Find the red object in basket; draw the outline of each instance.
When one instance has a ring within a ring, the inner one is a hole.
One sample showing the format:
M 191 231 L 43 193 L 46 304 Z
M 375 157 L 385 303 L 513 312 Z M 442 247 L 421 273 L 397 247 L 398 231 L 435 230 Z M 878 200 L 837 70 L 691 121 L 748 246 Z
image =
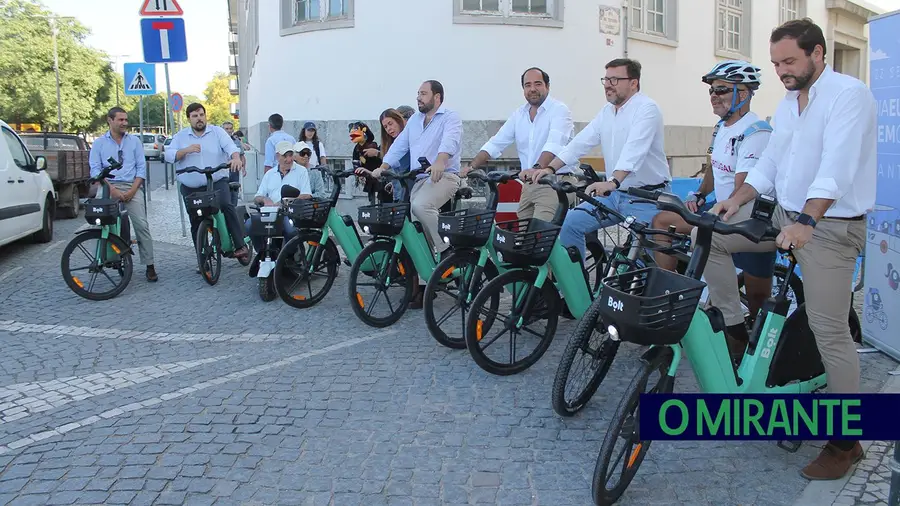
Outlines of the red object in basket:
M 523 188 L 523 184 L 520 180 L 516 179 L 498 185 L 498 192 L 499 196 L 496 215 L 495 216 L 495 222 L 514 221 L 518 219 L 516 213 Z

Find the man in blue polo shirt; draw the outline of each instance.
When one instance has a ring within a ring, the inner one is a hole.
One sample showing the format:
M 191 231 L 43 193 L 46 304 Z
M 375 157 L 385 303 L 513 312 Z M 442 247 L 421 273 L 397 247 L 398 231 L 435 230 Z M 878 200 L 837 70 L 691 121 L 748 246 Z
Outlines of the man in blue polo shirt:
M 241 171 L 240 152 L 231 138 L 221 127 L 207 123 L 205 107 L 198 103 L 191 103 L 185 111 L 191 125 L 177 132 L 165 152 L 165 161 L 175 164 L 176 172 L 183 168 L 194 166 L 199 168 L 214 167 L 226 162 L 230 163 L 230 171 Z M 234 244 L 242 245 L 233 255 L 238 258 L 249 256 L 249 249 L 244 243 L 244 233 L 240 219 L 230 197 L 229 178 L 229 167 L 212 174 L 213 186 L 219 201 L 219 207 L 223 214 Z M 197 173 L 184 173 L 176 175 L 182 197 L 186 197 L 196 192 L 205 192 L 207 183 L 206 175 Z M 200 222 L 194 214 L 188 213 L 191 223 L 191 238 L 195 237 Z
M 283 131 L 284 120 L 282 116 L 276 113 L 271 115 L 268 119 L 268 123 L 270 135 L 265 143 L 264 152 L 265 157 L 264 162 L 264 173 L 277 165 L 275 146 L 280 142 L 284 141 L 288 141 L 292 144 L 297 141 L 289 134 Z
M 153 283 L 158 279 L 154 264 L 153 240 L 149 228 L 143 195 L 138 195 L 139 190 L 146 191 L 142 185 L 146 178 L 146 163 L 142 141 L 136 136 L 127 133 L 128 119 L 126 111 L 119 107 L 112 107 L 107 114 L 108 132 L 96 140 L 92 145 L 89 157 L 90 173 L 93 178 L 110 165 L 106 162 L 110 157 L 122 164 L 121 168 L 112 172 L 107 182 L 110 198 L 124 202 L 130 221 L 134 228 L 137 237 L 141 261 L 146 266 L 146 278 Z

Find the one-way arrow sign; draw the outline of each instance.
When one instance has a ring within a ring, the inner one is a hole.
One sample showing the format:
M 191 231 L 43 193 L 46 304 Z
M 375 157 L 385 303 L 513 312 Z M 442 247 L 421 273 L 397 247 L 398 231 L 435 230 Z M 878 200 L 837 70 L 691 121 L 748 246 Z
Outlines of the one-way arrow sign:
M 140 16 L 183 16 L 183 10 L 177 2 L 176 0 L 145 0 L 143 6 L 140 11 Z

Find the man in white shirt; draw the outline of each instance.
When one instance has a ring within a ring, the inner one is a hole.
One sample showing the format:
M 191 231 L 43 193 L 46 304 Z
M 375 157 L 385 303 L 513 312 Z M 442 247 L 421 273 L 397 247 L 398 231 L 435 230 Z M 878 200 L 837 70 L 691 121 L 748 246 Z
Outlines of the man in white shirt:
M 640 91 L 641 64 L 632 59 L 614 59 L 606 65 L 606 76 L 602 79 L 608 103 L 597 115 L 563 150 L 546 168 L 533 176 L 537 180 L 566 166 L 574 165 L 595 146 L 601 145 L 607 172 L 610 176 L 608 181 L 590 184 L 585 193 L 597 195 L 600 202 L 626 216 L 632 216 L 649 224 L 658 211 L 653 203 L 631 203 L 632 197 L 614 190 L 635 187 L 644 189 L 669 191 L 671 182 L 670 171 L 664 151 L 664 125 L 661 111 L 656 102 Z M 592 214 L 594 206 L 586 201 L 567 214 L 559 239 L 564 247 L 576 246 L 580 252 L 582 260 L 586 258 L 585 235 L 619 223 L 614 218 L 599 220 Z
M 720 119 L 714 129 L 709 151 L 710 157 L 710 167 L 706 172 L 697 192 L 692 192 L 685 204 L 694 212 L 713 205 L 714 201 L 707 203 L 707 196 L 714 191 L 716 199 L 724 200 L 733 195 L 735 188 L 743 184 L 748 172 L 756 163 L 769 141 L 772 129 L 770 125 L 750 110 L 752 97 L 760 85 L 760 69 L 748 62 L 739 60 L 726 60 L 716 64 L 701 80 L 709 86 L 710 101 L 713 111 Z M 765 300 L 772 294 L 772 280 L 777 254 L 774 250 L 766 252 L 741 252 L 732 254 L 736 266 L 743 271 L 750 312 L 755 318 Z M 661 230 L 674 226 L 678 233 L 689 234 L 693 228 L 676 213 L 663 211 L 656 216 L 652 223 L 653 228 Z M 673 271 L 677 268 L 677 259 L 673 256 L 657 251 L 655 257 L 659 267 Z M 732 358 L 738 362 L 743 355 L 744 346 L 733 345 Z M 671 237 L 658 235 L 655 240 L 661 243 L 671 243 Z
M 874 96 L 866 84 L 850 76 L 838 73 L 825 63 L 826 43 L 822 30 L 809 19 L 789 21 L 771 32 L 770 52 L 776 73 L 789 91 L 774 113 L 774 134 L 757 164 L 733 196 L 716 204 L 711 211 L 729 222 L 748 220 L 756 194 L 774 189 L 779 200 L 772 223 L 782 230 L 776 240 L 756 244 L 738 235 L 714 235 L 705 275 L 711 298 L 724 315 L 728 336 L 746 342 L 747 330 L 743 323 L 731 253 L 745 251 L 770 251 L 776 247 L 792 248 L 803 274 L 806 314 L 826 371 L 829 390 L 834 393 L 859 393 L 860 375 L 859 360 L 846 317 L 851 305 L 851 288 L 856 259 L 863 248 L 866 234 L 865 216 L 875 205 L 877 168 L 876 163 L 877 110 Z M 833 441 L 800 474 L 809 479 L 841 479 L 864 454 L 858 441 Z
M 280 141 L 275 147 L 277 170 L 272 170 L 265 172 L 259 185 L 258 190 L 254 198 L 254 203 L 259 206 L 278 206 L 282 199 L 282 187 L 288 185 L 298 190 L 300 194 L 297 198 L 306 199 L 311 199 L 311 190 L 308 175 L 305 169 L 295 165 L 293 158 L 293 143 L 289 141 Z M 283 217 L 285 242 L 295 234 L 296 230 L 290 222 L 287 216 Z M 263 246 L 261 237 L 250 235 L 256 252 L 260 252 Z M 246 229 L 251 231 L 251 217 L 246 220 L 245 225 Z
M 569 108 L 562 102 L 549 96 L 549 74 L 538 68 L 530 68 L 520 77 L 526 103 L 517 108 L 499 130 L 481 149 L 470 164 L 462 172 L 463 177 L 472 169 L 477 169 L 490 159 L 498 157 L 508 146 L 515 142 L 521 167 L 520 178 L 525 184 L 521 194 L 517 213 L 519 219 L 533 218 L 548 222 L 552 220 L 559 204 L 556 192 L 550 186 L 537 184 L 537 179 L 531 179 L 554 159 L 574 136 L 574 125 Z M 556 172 L 564 179 L 573 183 L 577 180 L 570 174 L 574 168 L 568 166 Z M 574 201 L 574 194 L 570 194 L 570 208 Z

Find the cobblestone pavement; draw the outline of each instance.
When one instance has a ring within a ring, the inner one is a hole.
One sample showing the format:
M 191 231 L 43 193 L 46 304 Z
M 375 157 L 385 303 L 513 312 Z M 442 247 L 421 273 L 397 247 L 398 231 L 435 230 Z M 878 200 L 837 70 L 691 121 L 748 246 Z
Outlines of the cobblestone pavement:
M 870 446 L 865 459 L 859 463 L 854 473 L 833 503 L 834 506 L 887 506 L 891 479 L 890 462 L 893 457 L 893 448 L 894 442 L 876 441 Z
M 477 367 L 466 352 L 444 349 L 430 337 L 417 311 L 412 311 L 393 327 L 375 330 L 359 322 L 348 307 L 344 266 L 331 293 L 318 307 L 303 311 L 258 299 L 255 283 L 234 260 L 225 262 L 219 284 L 211 288 L 196 275 L 192 251 L 182 245 L 156 243 L 158 283 L 147 283 L 138 263 L 131 285 L 112 302 L 90 302 L 73 295 L 59 276 L 61 248 L 84 219 L 57 221 L 55 240 L 48 245 L 15 244 L 0 250 L 0 412 L 0 504 L 367 504 L 517 504 L 588 505 L 595 458 L 614 407 L 637 365 L 637 350 L 623 347 L 604 384 L 584 412 L 570 419 L 559 418 L 550 407 L 551 380 L 574 322 L 562 321 L 554 343 L 540 363 L 524 373 L 508 377 L 491 376 Z M 620 504 L 789 505 L 807 484 L 797 471 L 818 451 L 812 444 L 791 455 L 772 443 L 656 442 Z M 880 353 L 862 354 L 865 390 L 877 392 L 896 363 Z M 675 387 L 682 391 L 697 390 L 687 369 Z M 168 225 L 180 236 L 178 216 L 168 215 Z M 164 207 L 154 193 L 152 213 Z

